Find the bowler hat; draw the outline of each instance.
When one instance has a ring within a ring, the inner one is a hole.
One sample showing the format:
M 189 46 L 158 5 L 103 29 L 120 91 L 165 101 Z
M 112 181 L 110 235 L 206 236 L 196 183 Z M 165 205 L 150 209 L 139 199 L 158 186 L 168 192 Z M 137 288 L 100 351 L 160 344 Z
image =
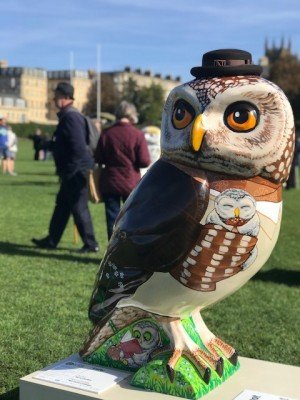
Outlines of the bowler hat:
M 63 95 L 70 99 L 74 100 L 74 88 L 70 83 L 66 82 L 59 82 L 54 90 L 56 92 L 58 92 Z
M 193 67 L 191 70 L 191 74 L 197 78 L 217 77 L 243 75 L 261 75 L 262 71 L 262 67 L 258 65 L 252 64 L 252 54 L 246 51 L 235 49 L 219 49 L 204 53 L 202 60 L 202 66 Z

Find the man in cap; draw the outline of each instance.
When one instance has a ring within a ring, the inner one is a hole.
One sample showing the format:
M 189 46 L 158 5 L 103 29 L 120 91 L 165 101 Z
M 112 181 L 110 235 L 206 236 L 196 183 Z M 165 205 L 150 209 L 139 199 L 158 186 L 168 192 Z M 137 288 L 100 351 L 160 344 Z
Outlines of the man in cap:
M 56 169 L 61 181 L 60 189 L 57 195 L 54 211 L 49 226 L 49 233 L 45 238 L 39 239 L 32 239 L 32 242 L 41 248 L 55 249 L 60 240 L 71 214 L 73 215 L 75 223 L 84 244 L 79 252 L 97 252 L 99 249 L 94 233 L 92 222 L 88 206 L 88 171 L 93 168 L 94 162 L 87 146 L 88 136 L 85 117 L 73 106 L 74 96 L 74 89 L 72 85 L 67 82 L 60 82 L 57 86 L 54 92 L 54 101 L 56 106 L 59 110 L 58 115 L 59 122 L 53 136 L 51 149 L 53 153 Z

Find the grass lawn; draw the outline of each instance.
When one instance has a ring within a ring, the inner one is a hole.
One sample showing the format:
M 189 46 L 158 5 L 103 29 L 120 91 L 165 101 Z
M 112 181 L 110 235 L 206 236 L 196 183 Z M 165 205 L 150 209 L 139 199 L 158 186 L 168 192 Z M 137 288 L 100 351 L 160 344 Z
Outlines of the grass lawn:
M 0 399 L 18 399 L 17 389 L 19 378 L 51 363 L 78 351 L 90 327 L 87 317 L 87 308 L 98 266 L 106 246 L 106 231 L 103 205 L 90 205 L 97 237 L 101 246 L 101 254 L 79 255 L 74 251 L 83 244 L 73 244 L 72 220 L 68 226 L 57 251 L 40 250 L 32 245 L 31 238 L 46 235 L 58 185 L 52 161 L 34 162 L 31 142 L 21 138 L 16 166 L 18 177 L 0 176 L 1 203 L 0 212 L 0 305 L 1 314 L 0 323 Z M 204 319 L 213 332 L 236 347 L 241 355 L 271 361 L 296 365 L 300 364 L 299 352 L 300 300 L 299 292 L 300 276 L 300 190 L 291 190 L 284 193 L 284 210 L 282 227 L 278 243 L 269 261 L 255 277 L 236 293 L 203 313 Z

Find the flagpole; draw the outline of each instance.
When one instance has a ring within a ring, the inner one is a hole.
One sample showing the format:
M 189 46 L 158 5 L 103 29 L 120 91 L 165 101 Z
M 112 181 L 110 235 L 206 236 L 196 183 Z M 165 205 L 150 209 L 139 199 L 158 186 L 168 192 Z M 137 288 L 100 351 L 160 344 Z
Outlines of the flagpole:
M 98 43 L 97 48 L 97 121 L 101 122 L 101 47 Z
M 73 82 L 73 78 L 74 64 L 74 53 L 72 50 L 70 53 L 70 84 L 74 83 Z

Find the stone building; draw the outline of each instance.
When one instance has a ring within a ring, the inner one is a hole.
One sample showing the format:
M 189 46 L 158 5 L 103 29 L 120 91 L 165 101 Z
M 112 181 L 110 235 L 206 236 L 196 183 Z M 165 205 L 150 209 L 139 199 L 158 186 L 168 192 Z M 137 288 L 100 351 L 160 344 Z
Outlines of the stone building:
M 66 81 L 71 82 L 74 87 L 74 99 L 75 97 L 74 106 L 82 111 L 84 105 L 88 99 L 88 95 L 92 82 L 93 77 L 88 71 L 76 70 L 72 70 L 70 73 L 70 70 L 59 70 L 55 71 L 48 71 L 47 75 L 48 79 L 48 102 L 47 106 L 48 110 L 47 117 L 50 120 L 58 120 L 56 115 L 58 111 L 55 106 L 53 99 L 54 94 L 53 92 L 59 82 Z
M 57 110 L 53 101 L 53 92 L 58 82 L 65 81 L 70 81 L 70 71 L 58 70 L 60 71 L 49 71 L 39 68 L 9 67 L 5 61 L 0 61 L 0 110 L 6 117 L 9 122 L 34 122 L 44 124 L 57 122 Z M 80 111 L 87 100 L 88 92 L 92 83 L 92 78 L 89 73 L 85 71 L 73 70 L 71 74 L 71 80 L 75 90 L 75 105 Z
M 3 114 L 5 114 L 10 122 L 24 122 L 33 121 L 41 123 L 45 123 L 46 121 L 47 107 L 47 75 L 45 70 L 38 68 L 8 67 L 5 62 L 0 62 L 0 109 Z
M 163 88 L 164 92 L 166 98 L 172 89 L 180 84 L 180 76 L 174 77 L 170 75 L 163 76 L 160 74 L 154 74 L 149 70 L 142 71 L 142 70 L 138 68 L 133 70 L 131 67 L 127 66 L 122 71 L 103 72 L 102 75 L 108 75 L 112 79 L 114 84 L 119 92 L 121 93 L 124 87 L 124 84 L 131 78 L 136 82 L 139 87 L 148 87 L 152 84 L 158 84 Z
M 66 70 L 47 71 L 40 68 L 9 67 L 6 61 L 0 61 L 0 112 L 7 117 L 8 122 L 32 122 L 44 124 L 57 122 L 57 110 L 53 101 L 54 94 L 53 92 L 58 83 L 62 81 L 70 81 L 74 87 L 74 106 L 81 111 L 88 99 L 88 94 L 92 84 L 96 78 L 96 71 Z M 148 70 L 143 71 L 139 69 L 134 70 L 129 67 L 125 67 L 123 71 L 104 72 L 101 74 L 110 76 L 118 92 L 122 92 L 124 85 L 131 77 L 140 87 L 149 86 L 153 83 L 161 85 L 164 91 L 166 97 L 172 89 L 180 84 L 180 77 L 174 78 L 170 75 L 153 74 Z

